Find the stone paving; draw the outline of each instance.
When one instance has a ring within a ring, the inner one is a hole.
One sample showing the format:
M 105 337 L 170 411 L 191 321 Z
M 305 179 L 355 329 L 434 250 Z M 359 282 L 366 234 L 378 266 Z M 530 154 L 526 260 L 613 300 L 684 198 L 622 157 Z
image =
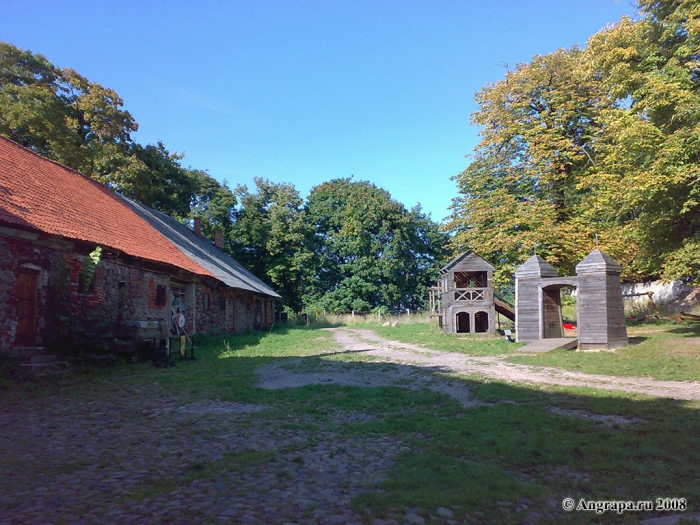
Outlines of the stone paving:
M 264 524 L 315 523 L 323 525 L 362 523 L 364 518 L 351 508 L 349 500 L 364 491 L 375 491 L 404 447 L 400 441 L 385 436 L 349 438 L 335 431 L 340 424 L 370 419 L 368 414 L 353 412 L 330 413 L 322 426 L 305 417 L 265 417 L 266 407 L 237 403 L 206 401 L 184 402 L 163 392 L 120 391 L 115 383 L 115 390 L 97 399 L 78 402 L 57 397 L 41 401 L 29 401 L 0 409 L 0 450 L 4 464 L 12 466 L 0 474 L 0 525 L 39 524 L 226 524 L 233 523 Z M 377 525 L 399 523 L 391 519 L 375 520 Z M 419 522 L 420 516 L 407 516 Z
M 381 491 L 381 484 L 408 446 L 396 437 L 377 435 L 352 436 L 340 431 L 343 425 L 370 421 L 377 416 L 359 411 L 328 409 L 320 415 L 288 415 L 268 406 L 176 396 L 154 383 L 131 389 L 118 375 L 101 384 L 90 400 L 58 390 L 53 397 L 0 405 L 0 525 L 183 524 L 263 524 L 374 525 L 491 523 L 490 517 L 479 511 L 439 507 L 432 515 L 419 508 L 393 509 L 379 519 L 351 506 L 351 501 L 360 494 Z M 502 369 L 520 374 L 510 380 L 548 382 L 548 374 L 492 358 L 471 358 L 383 340 L 370 332 L 335 329 L 335 337 L 344 349 L 378 359 L 383 366 L 372 373 L 347 363 L 318 362 L 312 367 L 300 360 L 286 360 L 284 366 L 272 364 L 258 370 L 259 385 L 268 388 L 297 387 L 308 384 L 421 387 L 451 395 L 467 409 L 479 405 L 465 386 L 434 372 L 478 372 L 503 379 Z M 545 502 L 497 502 L 499 515 L 511 523 L 557 522 L 565 518 L 560 506 L 562 495 L 553 495 Z M 578 411 L 549 407 L 557 416 L 593 419 L 602 425 L 632 425 L 637 421 L 619 416 L 597 416 Z M 579 475 L 565 467 L 542 475 L 552 486 Z M 670 397 L 696 399 L 698 384 L 685 384 L 686 389 Z M 634 388 L 657 388 L 647 382 Z M 519 476 L 523 481 L 535 483 L 538 479 Z M 83 392 L 90 392 L 90 385 L 82 385 Z

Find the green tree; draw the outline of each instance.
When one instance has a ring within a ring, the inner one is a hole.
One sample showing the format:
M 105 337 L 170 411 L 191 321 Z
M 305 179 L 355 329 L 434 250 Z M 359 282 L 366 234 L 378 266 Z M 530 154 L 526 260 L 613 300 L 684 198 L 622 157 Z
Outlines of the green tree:
M 301 298 L 303 287 L 303 267 L 310 257 L 306 245 L 309 230 L 303 205 L 303 200 L 292 184 L 276 183 L 260 178 L 255 178 L 256 190 L 252 192 L 245 186 L 238 186 L 235 195 L 239 203 L 235 221 L 228 235 L 233 256 L 258 276 L 274 287 L 282 297 L 282 304 L 298 312 L 302 308 Z
M 122 109 L 123 102 L 116 92 L 90 81 L 72 69 L 57 68 L 42 55 L 20 49 L 8 43 L 0 42 L 0 132 L 16 142 L 42 155 L 60 162 L 93 178 L 132 198 L 174 216 L 183 217 L 187 215 L 197 187 L 195 178 L 180 166 L 181 155 L 169 153 L 161 142 L 143 147 L 133 142 L 130 134 L 139 128 L 130 113 Z
M 122 178 L 112 177 L 112 182 L 117 185 L 122 193 L 158 210 L 175 217 L 184 218 L 189 214 L 191 205 L 200 189 L 200 179 L 190 170 L 182 168 L 180 164 L 183 155 L 169 152 L 161 141 L 156 145 L 149 145 L 145 147 L 136 144 L 132 147 L 133 157 L 140 163 L 141 167 L 135 175 Z
M 196 190 L 192 200 L 189 216 L 191 218 L 198 216 L 202 219 L 202 233 L 209 238 L 213 238 L 216 230 L 221 230 L 224 234 L 225 250 L 232 252 L 231 238 L 233 226 L 237 216 L 237 198 L 226 182 L 221 183 L 202 170 L 189 170 L 190 176 L 195 180 Z
M 579 188 L 579 181 L 595 164 L 596 136 L 599 128 L 598 113 L 607 100 L 597 79 L 584 69 L 585 53 L 575 48 L 535 57 L 531 63 L 518 65 L 516 69 L 508 72 L 504 80 L 486 86 L 475 96 L 481 108 L 472 115 L 472 122 L 483 127 L 480 142 L 467 169 L 455 178 L 461 195 L 453 201 L 448 227 L 454 234 L 452 244 L 456 252 L 470 247 L 499 266 L 496 278 L 501 282 L 509 279 L 514 267 L 531 255 L 534 245 L 553 263 L 568 271 L 592 247 L 596 226 L 580 220 L 580 208 L 585 195 Z
M 139 128 L 130 113 L 121 109 L 123 101 L 114 91 L 92 82 L 71 69 L 57 68 L 43 56 L 19 49 L 8 43 L 0 42 L 0 132 L 15 141 L 43 155 L 58 161 L 83 173 L 110 183 L 110 177 L 118 170 L 130 171 L 127 160 L 130 156 L 131 134 Z
M 434 280 L 437 260 L 443 256 L 446 239 L 435 223 L 423 214 L 419 207 L 409 211 L 401 204 L 393 200 L 388 192 L 366 181 L 356 182 L 346 178 L 333 180 L 313 188 L 307 203 L 308 217 L 314 231 L 309 245 L 313 256 L 308 265 L 304 300 L 307 307 L 313 306 L 334 312 L 361 311 L 379 307 L 400 308 L 417 308 L 425 305 L 426 289 Z
M 605 145 L 592 190 L 598 209 L 623 225 L 635 243 L 634 268 L 639 275 L 661 275 L 667 278 L 688 278 L 700 282 L 700 122 L 700 4 L 695 1 L 640 1 L 642 17 L 639 21 L 623 19 L 620 23 L 593 36 L 589 45 L 592 66 L 615 101 L 615 107 L 605 115 L 605 134 L 602 141 Z
M 640 1 L 640 20 L 626 18 L 592 36 L 586 49 L 561 50 L 532 60 L 507 73 L 504 80 L 487 86 L 476 96 L 481 108 L 473 115 L 473 123 L 483 126 L 481 141 L 475 151 L 472 163 L 456 179 L 460 194 L 453 202 L 450 224 L 455 251 L 471 247 L 500 266 L 497 279 L 507 281 L 514 267 L 530 255 L 536 242 L 541 253 L 567 273 L 592 247 L 596 233 L 602 248 L 623 264 L 623 278 L 662 277 L 700 279 L 700 168 L 700 89 L 700 4 L 693 0 Z

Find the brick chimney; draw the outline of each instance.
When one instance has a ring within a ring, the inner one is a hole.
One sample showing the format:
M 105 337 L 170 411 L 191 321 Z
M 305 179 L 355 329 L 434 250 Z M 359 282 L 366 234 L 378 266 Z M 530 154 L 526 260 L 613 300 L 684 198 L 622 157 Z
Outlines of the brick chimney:
M 219 249 L 223 250 L 223 234 L 222 230 L 216 230 L 215 233 L 215 244 Z
M 197 236 L 201 236 L 201 217 L 195 215 L 194 220 L 194 232 Z

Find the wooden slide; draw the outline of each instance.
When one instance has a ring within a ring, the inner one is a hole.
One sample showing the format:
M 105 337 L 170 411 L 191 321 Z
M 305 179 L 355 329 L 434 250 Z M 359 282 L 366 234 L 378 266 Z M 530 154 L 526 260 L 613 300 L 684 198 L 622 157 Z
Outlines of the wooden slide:
M 515 321 L 515 312 L 514 307 L 500 298 L 494 294 L 494 298 L 495 308 L 497 312 L 504 316 L 512 321 Z

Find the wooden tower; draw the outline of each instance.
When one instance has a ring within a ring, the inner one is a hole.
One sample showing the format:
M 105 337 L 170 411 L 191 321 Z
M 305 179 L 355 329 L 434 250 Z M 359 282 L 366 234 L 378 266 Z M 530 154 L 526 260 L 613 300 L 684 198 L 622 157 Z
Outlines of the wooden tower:
M 578 329 L 579 349 L 611 349 L 623 347 L 628 344 L 620 278 L 621 266 L 601 250 L 596 249 L 575 267 L 578 278 Z
M 612 349 L 622 347 L 628 344 L 620 280 L 621 266 L 600 250 L 596 249 L 577 265 L 575 277 L 559 277 L 557 271 L 543 259 L 535 254 L 516 271 L 516 337 L 518 342 L 530 342 L 542 339 L 562 338 L 564 334 L 562 324 L 561 301 L 561 288 L 577 286 L 578 304 L 578 349 Z
M 493 288 L 493 266 L 474 252 L 470 250 L 461 254 L 440 270 L 440 299 L 442 318 L 442 328 L 444 333 L 495 333 L 495 312 Z

